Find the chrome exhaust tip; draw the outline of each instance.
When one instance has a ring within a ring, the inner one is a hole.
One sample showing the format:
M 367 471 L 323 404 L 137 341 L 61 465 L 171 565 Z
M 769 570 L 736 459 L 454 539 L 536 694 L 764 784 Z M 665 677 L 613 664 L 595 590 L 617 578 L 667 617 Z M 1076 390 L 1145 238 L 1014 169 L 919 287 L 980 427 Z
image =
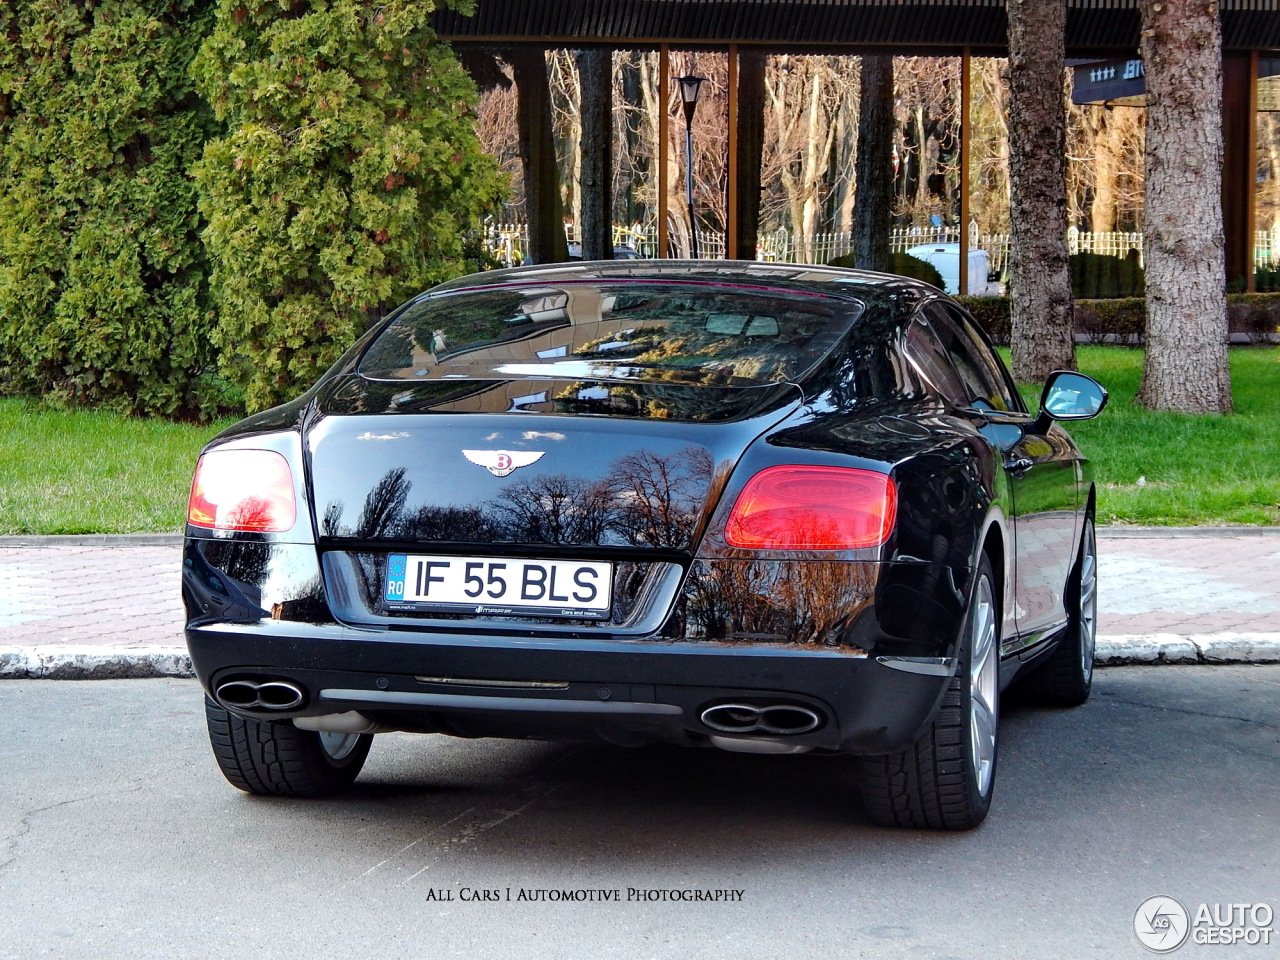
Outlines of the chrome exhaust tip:
M 219 701 L 228 706 L 243 708 L 249 708 L 258 705 L 257 684 L 243 680 L 237 680 L 220 684 L 216 691 L 216 695 Z
M 750 734 L 769 736 L 788 736 L 809 733 L 819 728 L 823 722 L 822 716 L 808 707 L 795 704 L 774 704 L 764 705 L 733 703 L 721 703 L 704 709 L 700 715 L 701 723 L 717 732 L 741 735 Z
M 228 681 L 219 685 L 215 692 L 217 699 L 227 707 L 243 710 L 254 710 L 281 711 L 299 708 L 306 702 L 306 695 L 301 687 L 291 682 L 281 680 L 259 681 L 241 679 Z
M 267 709 L 282 710 L 294 709 L 301 706 L 305 700 L 305 696 L 302 690 L 295 684 L 285 681 L 269 681 L 258 685 L 258 697 L 261 706 Z

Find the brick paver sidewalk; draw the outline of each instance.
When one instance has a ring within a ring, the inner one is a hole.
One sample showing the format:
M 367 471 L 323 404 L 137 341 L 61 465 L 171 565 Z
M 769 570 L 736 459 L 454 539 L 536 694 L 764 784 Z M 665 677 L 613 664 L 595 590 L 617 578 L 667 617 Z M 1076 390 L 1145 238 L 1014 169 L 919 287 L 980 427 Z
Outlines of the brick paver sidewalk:
M 126 655 L 131 651 L 181 655 L 185 650 L 182 634 L 183 615 L 179 591 L 181 548 L 177 543 L 86 546 L 32 540 L 32 545 L 0 545 L 0 654 L 32 648 Z M 1162 530 L 1127 530 L 1115 535 L 1103 530 L 1099 542 L 1099 633 L 1102 637 L 1266 635 L 1280 642 L 1280 535 L 1180 535 Z
M 182 606 L 180 596 L 181 547 L 175 545 L 106 547 L 90 546 L 0 547 L 0 647 L 58 644 L 94 645 L 129 648 L 165 646 L 184 647 Z

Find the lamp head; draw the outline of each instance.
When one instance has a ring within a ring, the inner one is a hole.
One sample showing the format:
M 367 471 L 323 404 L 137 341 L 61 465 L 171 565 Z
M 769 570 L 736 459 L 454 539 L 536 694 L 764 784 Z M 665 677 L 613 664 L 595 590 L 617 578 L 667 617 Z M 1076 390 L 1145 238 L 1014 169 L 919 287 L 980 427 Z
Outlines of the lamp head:
M 685 114 L 686 122 L 691 124 L 702 84 L 706 82 L 707 78 L 691 75 L 676 78 Z

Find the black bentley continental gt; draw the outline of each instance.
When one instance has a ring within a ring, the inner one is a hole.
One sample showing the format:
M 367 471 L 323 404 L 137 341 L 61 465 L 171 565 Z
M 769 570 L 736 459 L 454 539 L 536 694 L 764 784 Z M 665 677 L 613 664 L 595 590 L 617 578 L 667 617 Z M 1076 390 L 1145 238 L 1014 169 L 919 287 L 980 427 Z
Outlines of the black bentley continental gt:
M 197 467 L 189 505 L 183 576 L 188 646 L 204 689 L 213 753 L 230 783 L 253 794 L 330 795 L 354 781 L 379 731 L 531 739 L 597 739 L 624 746 L 662 742 L 763 754 L 854 754 L 865 808 L 877 824 L 964 829 L 984 820 L 993 794 L 1001 691 L 1014 682 L 1036 703 L 1071 706 L 1088 698 L 1093 665 L 1095 605 L 1094 491 L 1087 462 L 1056 422 L 1097 416 L 1107 395 L 1092 379 L 1066 371 L 1049 377 L 1038 413 L 1028 412 L 996 352 L 963 308 L 931 287 L 899 277 L 823 267 L 755 263 L 635 261 L 527 267 L 463 277 L 412 299 L 367 333 L 302 397 L 231 426 L 207 446 Z

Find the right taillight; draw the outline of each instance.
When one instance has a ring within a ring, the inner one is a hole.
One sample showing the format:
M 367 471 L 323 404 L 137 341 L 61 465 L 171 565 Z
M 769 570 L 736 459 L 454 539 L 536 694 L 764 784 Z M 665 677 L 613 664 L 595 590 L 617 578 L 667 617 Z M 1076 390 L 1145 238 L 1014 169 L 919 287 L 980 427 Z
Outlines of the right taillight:
M 761 550 L 830 550 L 874 547 L 886 542 L 896 518 L 896 485 L 889 475 L 861 469 L 823 466 L 782 465 L 767 468 L 754 475 L 739 494 L 726 525 L 725 539 L 733 547 Z
M 288 462 L 282 454 L 266 450 L 213 450 L 202 455 L 197 466 L 190 495 L 187 519 L 189 524 L 207 529 L 264 533 L 287 531 L 293 527 L 296 517 L 294 482 Z

